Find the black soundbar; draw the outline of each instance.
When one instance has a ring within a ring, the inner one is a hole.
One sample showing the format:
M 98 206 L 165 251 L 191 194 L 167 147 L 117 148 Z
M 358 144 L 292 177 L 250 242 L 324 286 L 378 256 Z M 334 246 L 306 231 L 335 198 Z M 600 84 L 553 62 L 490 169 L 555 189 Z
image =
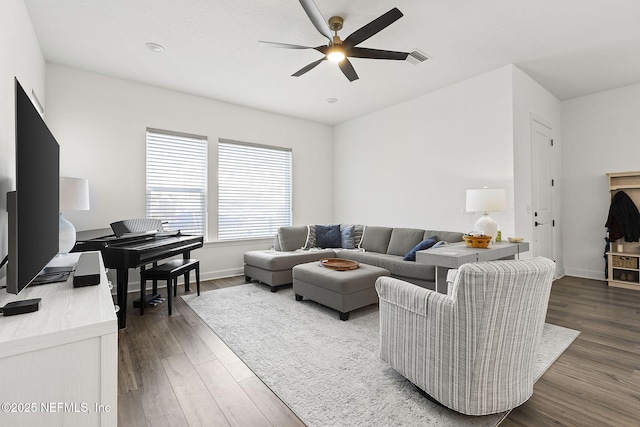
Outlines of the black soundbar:
M 100 282 L 100 262 L 99 258 L 100 254 L 99 252 L 88 252 L 80 254 L 76 269 L 74 274 L 73 283 L 74 288 L 94 285 L 98 285 Z

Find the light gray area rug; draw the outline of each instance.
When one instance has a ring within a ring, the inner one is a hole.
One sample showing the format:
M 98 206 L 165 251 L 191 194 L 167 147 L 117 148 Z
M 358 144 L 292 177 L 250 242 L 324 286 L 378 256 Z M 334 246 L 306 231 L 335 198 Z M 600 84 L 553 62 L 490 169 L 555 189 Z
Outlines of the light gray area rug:
M 200 297 L 189 295 L 183 297 L 188 304 L 274 393 L 278 396 L 309 426 L 496 426 L 507 413 L 476 417 L 462 415 L 430 401 L 417 392 L 411 384 L 379 358 L 379 329 L 378 306 L 374 305 L 352 312 L 348 322 L 340 321 L 337 312 L 307 300 L 296 302 L 291 287 L 273 293 L 265 286 L 253 283 L 203 293 Z M 546 323 L 543 335 L 541 350 L 536 363 L 537 379 L 573 341 L 580 332 Z

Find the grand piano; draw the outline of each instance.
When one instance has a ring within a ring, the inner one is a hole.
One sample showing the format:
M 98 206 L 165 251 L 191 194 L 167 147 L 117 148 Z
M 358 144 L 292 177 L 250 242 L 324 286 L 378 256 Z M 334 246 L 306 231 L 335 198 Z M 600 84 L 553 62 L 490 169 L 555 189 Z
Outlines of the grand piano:
M 126 328 L 127 297 L 129 269 L 143 267 L 163 259 L 181 255 L 186 259 L 190 257 L 190 251 L 203 247 L 203 236 L 184 235 L 179 232 L 138 233 L 117 237 L 113 233 L 111 229 L 102 229 L 98 230 L 91 230 L 77 233 L 77 240 L 72 252 L 91 251 L 101 251 L 105 267 L 115 269 L 117 273 L 117 302 L 120 309 L 118 315 L 119 329 Z

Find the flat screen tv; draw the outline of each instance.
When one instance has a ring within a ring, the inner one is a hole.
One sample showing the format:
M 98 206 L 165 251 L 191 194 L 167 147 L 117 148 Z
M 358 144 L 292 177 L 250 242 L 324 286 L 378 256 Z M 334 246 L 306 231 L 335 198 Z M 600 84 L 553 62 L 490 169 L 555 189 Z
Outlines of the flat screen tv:
M 15 83 L 15 124 L 16 190 L 7 194 L 8 222 L 8 241 L 7 292 L 17 294 L 32 282 L 32 281 L 59 251 L 59 145 L 25 91 L 16 78 Z

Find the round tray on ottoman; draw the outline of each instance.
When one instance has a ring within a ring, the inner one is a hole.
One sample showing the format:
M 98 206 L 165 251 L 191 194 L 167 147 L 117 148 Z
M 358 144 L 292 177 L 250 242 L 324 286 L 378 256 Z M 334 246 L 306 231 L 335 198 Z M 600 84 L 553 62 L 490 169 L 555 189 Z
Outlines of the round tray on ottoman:
M 324 258 L 320 260 L 321 265 L 331 269 L 340 271 L 353 270 L 359 268 L 359 263 L 355 261 L 337 258 Z

